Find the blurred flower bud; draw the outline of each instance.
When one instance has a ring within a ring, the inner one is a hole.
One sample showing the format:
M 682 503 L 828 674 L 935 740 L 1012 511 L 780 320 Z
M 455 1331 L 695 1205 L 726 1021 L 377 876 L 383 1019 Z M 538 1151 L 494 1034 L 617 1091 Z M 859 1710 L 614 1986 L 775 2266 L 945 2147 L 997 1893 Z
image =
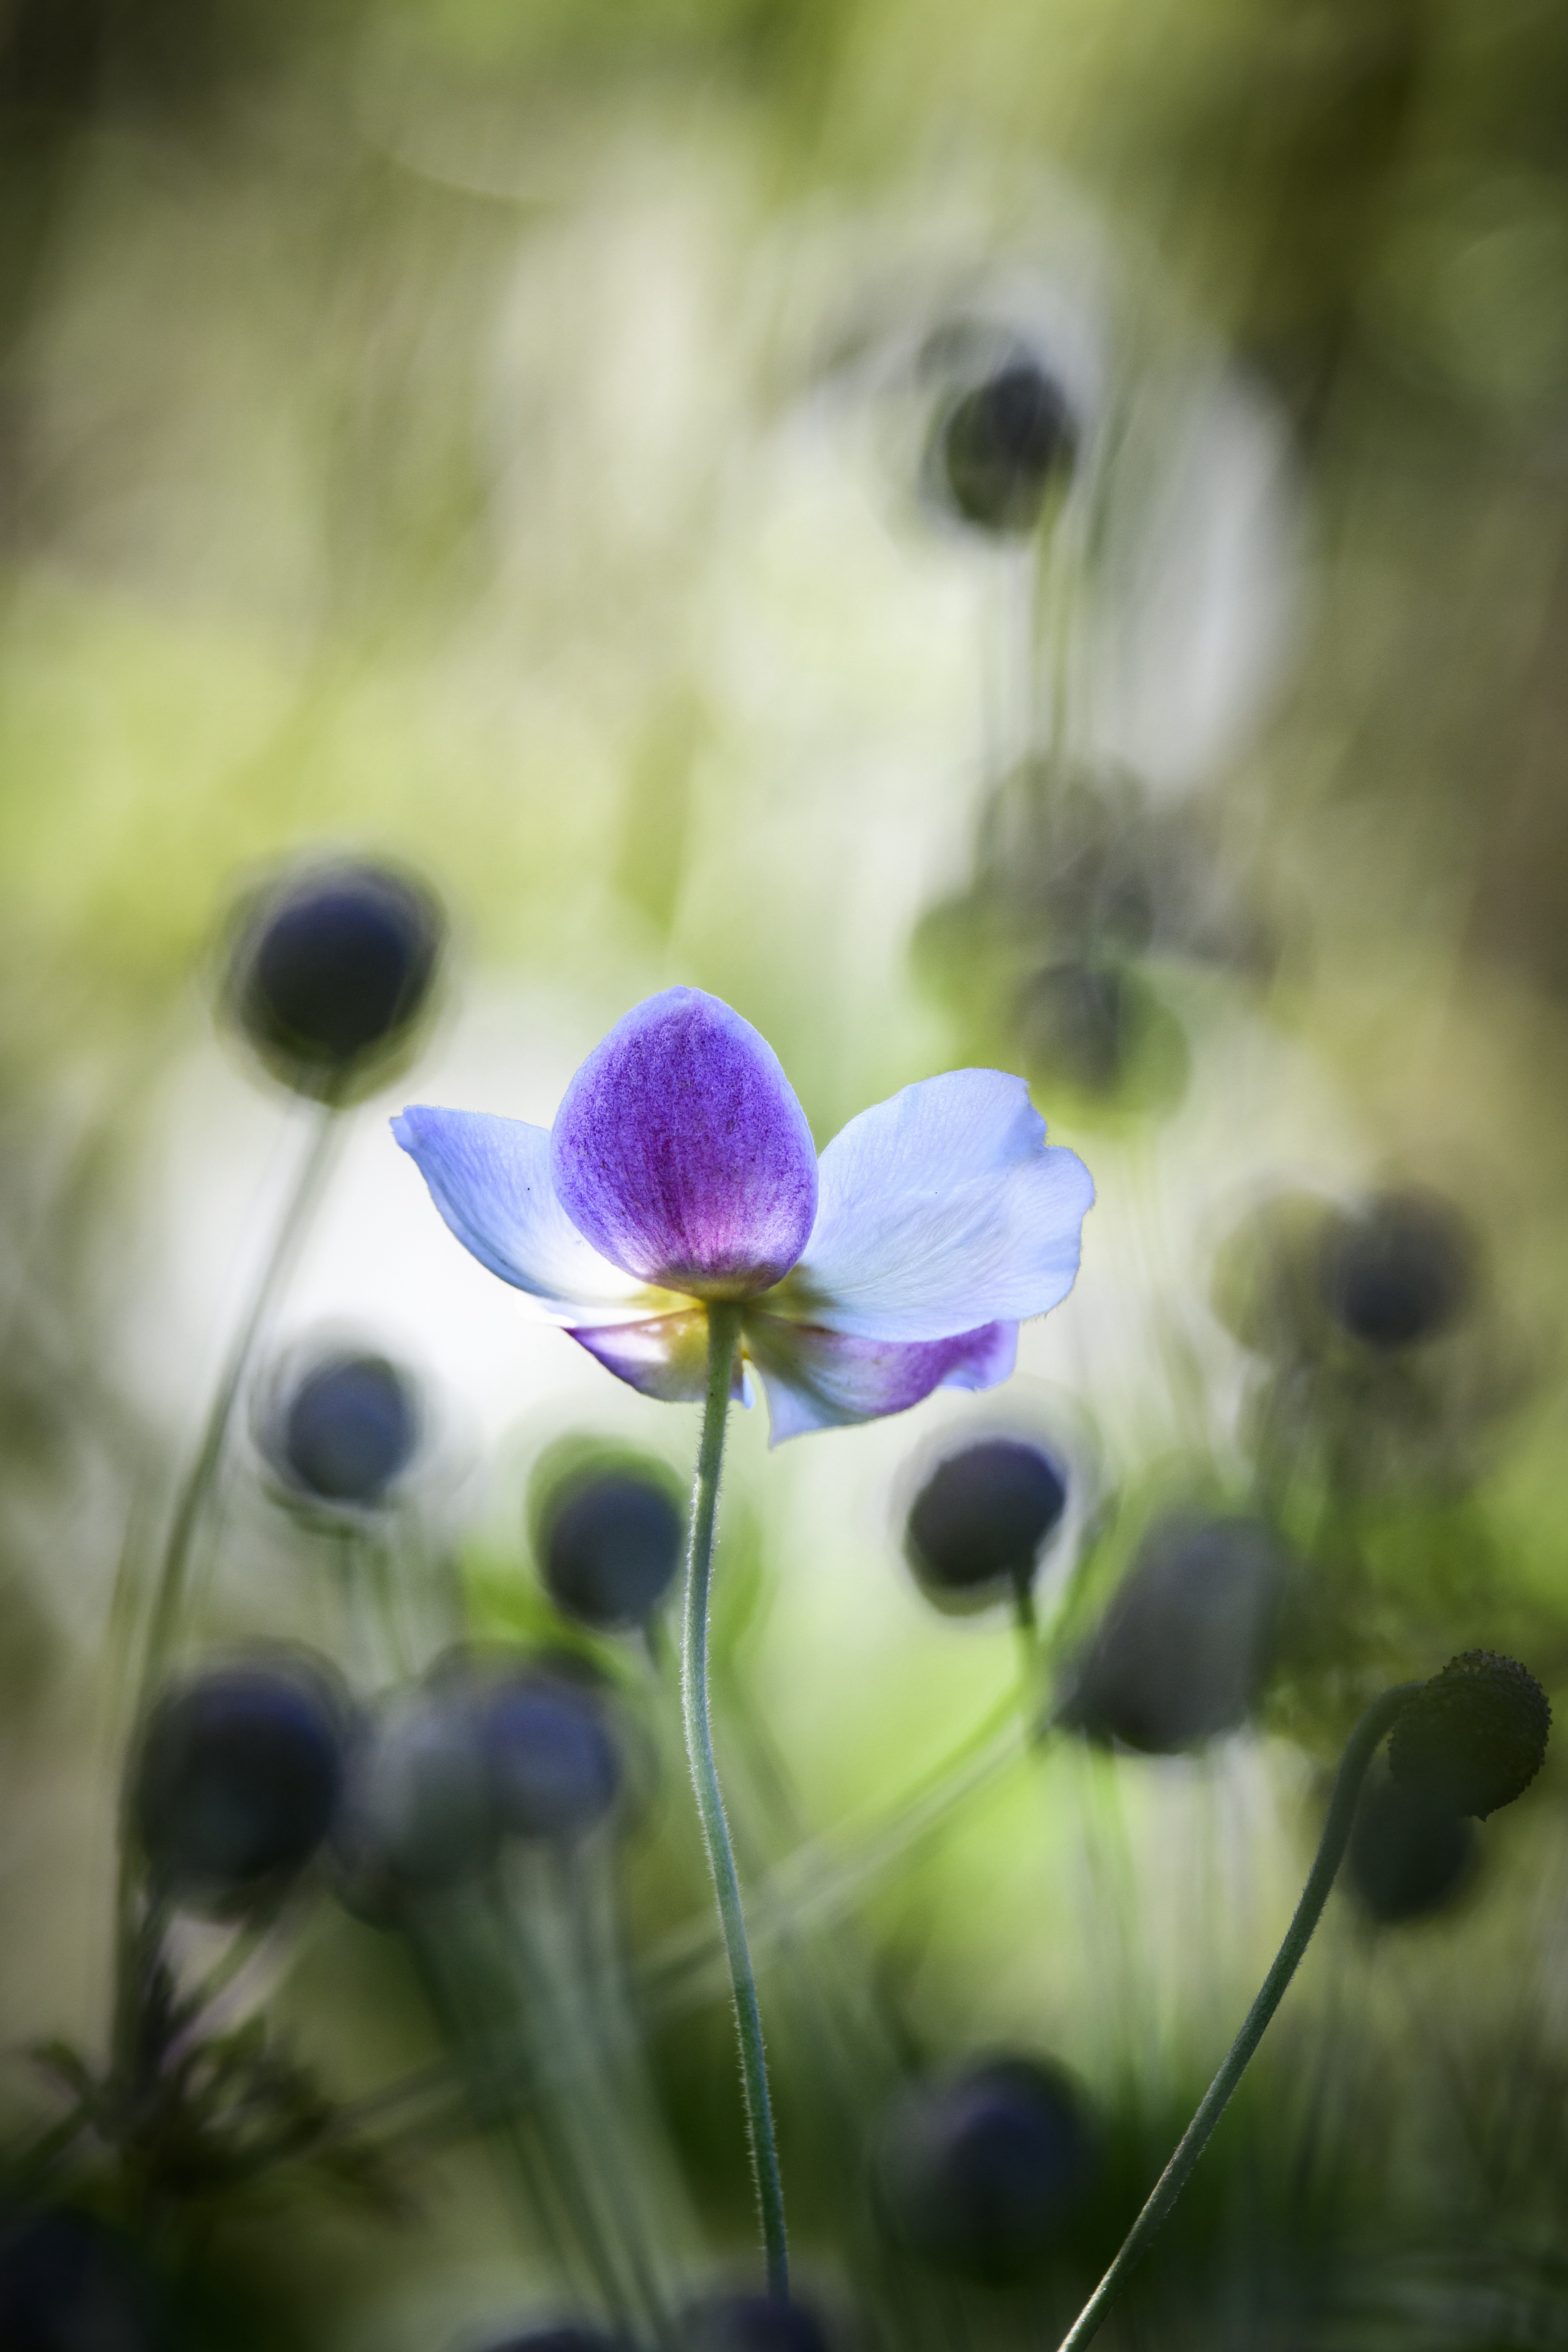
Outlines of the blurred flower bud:
M 1544 1759 L 1551 1725 L 1551 1706 L 1540 1684 L 1521 1663 L 1477 1649 L 1458 1655 L 1411 1698 L 1396 1720 L 1389 1743 L 1389 1768 L 1395 1783 L 1458 1813 L 1484 1819 L 1518 1797 L 1537 1775 Z
M 1026 1587 L 1033 1578 L 1041 1551 L 1059 1524 L 1068 1501 L 1064 1473 L 1043 1449 L 1021 1440 L 997 1437 L 973 1443 L 942 1460 L 921 1486 L 910 1511 L 905 1530 L 905 1553 L 922 1590 L 937 1607 L 954 1613 L 977 1609 Z
M 395 869 L 354 860 L 296 872 L 259 893 L 241 909 L 231 955 L 226 998 L 230 1016 L 271 1073 L 300 1094 L 340 1103 L 371 1088 L 395 1062 L 427 1001 L 444 941 L 445 921 L 437 901 L 426 886 Z
M 1155 1524 L 1106 1612 L 1101 1626 L 1070 1670 L 1058 1720 L 1091 1738 L 1115 1739 L 1147 1754 L 1180 1753 L 1241 1725 L 1251 1710 L 1267 1670 L 1283 1563 L 1268 1528 L 1241 1516 L 1198 1520 L 1180 1515 Z
M 340 1799 L 344 1764 L 344 1713 L 325 1672 L 291 1661 L 288 1665 L 246 1664 L 212 1669 L 171 1692 L 155 1706 L 136 1749 L 130 1781 L 131 1817 L 152 1877 L 165 1889 L 197 1899 L 241 1900 L 300 1870 L 327 1835 Z
M 912 2252 L 940 2267 L 982 2282 L 1001 2284 L 1026 2278 L 1048 2258 L 1069 2227 L 1098 2171 L 1098 2147 L 1079 2094 L 1064 2071 L 1030 2058 L 997 2059 L 910 2086 L 897 2095 L 879 2126 L 873 2157 L 876 2190 L 892 2232 Z
M 1328 1314 L 1352 1337 L 1376 1349 L 1400 1349 L 1434 1339 L 1458 1320 L 1472 1301 L 1479 1269 L 1473 1235 L 1453 1206 L 1435 1196 L 1412 1192 L 1377 1195 L 1358 1211 L 1331 1218 L 1321 1237 L 1318 1282 Z
M 373 1508 L 380 1505 L 416 1452 L 422 1433 L 419 1402 L 412 1381 L 385 1357 L 337 1350 L 318 1358 L 295 1378 L 275 1402 L 262 1433 L 263 1448 L 289 1487 L 309 1505 Z
M 6 2352 L 155 2352 L 174 2341 L 157 2315 L 155 2293 L 132 2246 L 85 2213 L 59 2208 L 0 2218 L 0 2344 Z
M 1346 1858 L 1346 1882 L 1363 1914 L 1379 1925 L 1394 1925 L 1427 1917 L 1444 1910 L 1470 1880 L 1476 1859 L 1476 1837 L 1468 1821 L 1418 1789 L 1404 1788 L 1384 1774 L 1369 1780 L 1361 1799 Z
M 512 1673 L 491 1688 L 483 1709 L 483 1738 L 496 1814 L 503 1830 L 520 1837 L 571 1843 L 585 1835 L 611 1812 L 624 1780 L 622 1755 L 598 1695 L 584 1685 L 542 1670 Z
M 480 1700 L 468 1676 L 459 1674 L 387 1701 L 355 1747 L 333 1843 L 342 1872 L 342 1893 L 347 1907 L 380 1925 L 396 1920 L 405 1900 L 447 1890 L 482 1874 L 495 1855 L 498 1827 L 486 1752 Z
M 927 467 L 939 495 L 963 521 L 991 534 L 1027 535 L 1037 527 L 1052 481 L 1070 470 L 1078 443 L 1075 421 L 1062 389 L 1032 357 L 1021 352 L 959 395 L 939 421 Z
M 705 2299 L 687 2315 L 681 2330 L 685 2352 L 827 2352 L 828 2339 L 816 2318 L 796 2303 L 784 2304 L 767 2296 L 728 2294 Z
M 544 1583 L 562 1612 L 599 1632 L 645 1624 L 666 1597 L 680 1566 L 685 1536 L 685 1515 L 659 1468 L 637 1465 L 623 1458 L 569 1476 L 546 1498 L 540 1517 L 539 1541 Z

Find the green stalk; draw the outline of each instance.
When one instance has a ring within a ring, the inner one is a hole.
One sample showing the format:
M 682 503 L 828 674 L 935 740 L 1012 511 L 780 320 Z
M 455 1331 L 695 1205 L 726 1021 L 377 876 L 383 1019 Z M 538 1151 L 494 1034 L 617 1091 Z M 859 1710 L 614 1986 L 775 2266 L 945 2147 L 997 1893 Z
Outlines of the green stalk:
M 1412 1683 L 1395 1686 L 1374 1702 L 1352 1730 L 1342 1757 L 1321 1844 L 1289 1927 L 1252 2008 L 1194 2116 L 1112 2263 L 1062 2343 L 1059 2352 L 1079 2352 L 1097 2333 L 1110 2306 L 1176 2200 L 1289 1984 L 1320 1918 L 1348 1843 L 1363 1781 L 1376 1751 L 1407 1701 L 1422 1685 Z
M 710 1592 L 717 1500 L 741 1314 L 740 1305 L 727 1301 L 710 1304 L 707 1387 L 689 1534 L 683 1636 L 681 1696 L 687 1753 L 715 1891 L 732 1990 L 750 2148 L 764 2250 L 769 2295 L 781 2302 L 788 2296 L 788 2261 L 784 2213 L 759 2007 L 736 1867 L 713 1755 L 708 1683 L 708 1646 Z
M 339 1127 L 333 1105 L 326 1102 L 316 1112 L 316 1122 L 268 1255 L 261 1267 L 246 1309 L 236 1329 L 211 1402 L 200 1442 L 178 1493 L 168 1530 L 142 1658 L 139 1688 L 142 1703 L 158 1680 L 178 1633 L 184 1607 L 192 1551 L 208 1498 L 219 1473 L 236 1406 L 258 1338 L 279 1287 L 290 1267 L 324 1182 Z
M 328 1172 L 341 1122 L 329 1101 L 321 1106 L 269 1249 L 231 1341 L 206 1416 L 200 1442 L 178 1492 L 168 1528 L 135 1684 L 133 1720 L 142 1719 L 183 1627 L 189 1598 L 189 1571 L 196 1537 L 221 1469 L 236 1408 L 253 1352 L 278 1293 L 289 1272 Z M 121 2062 L 132 2044 L 145 1971 L 156 1959 L 146 1955 L 147 1926 L 138 1901 L 138 1874 L 128 1822 L 121 1819 L 115 1913 L 116 1954 L 113 2044 Z

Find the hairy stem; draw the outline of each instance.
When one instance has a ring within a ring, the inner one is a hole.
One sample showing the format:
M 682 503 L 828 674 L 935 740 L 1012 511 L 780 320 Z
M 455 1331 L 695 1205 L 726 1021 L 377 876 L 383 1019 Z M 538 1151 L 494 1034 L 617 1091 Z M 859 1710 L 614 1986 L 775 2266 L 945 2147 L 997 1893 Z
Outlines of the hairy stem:
M 710 1334 L 706 1398 L 689 1531 L 683 1637 L 681 1696 L 687 1752 L 715 1890 L 733 1998 L 749 2137 L 770 2294 L 780 2302 L 788 2298 L 788 2266 L 784 2215 L 760 2012 L 734 1857 L 713 1757 L 708 1684 L 709 1606 L 716 1509 L 740 1320 L 739 1306 L 717 1301 L 709 1306 Z
M 1164 2221 L 1208 2140 L 1292 1978 L 1319 1920 L 1348 1844 L 1363 1781 L 1378 1747 L 1419 1684 L 1394 1686 L 1373 1704 L 1352 1732 L 1342 1760 L 1321 1845 L 1290 1925 L 1257 1999 L 1194 2118 L 1110 2265 L 1060 2347 L 1060 2352 L 1077 2352 L 1093 2337 L 1131 2272 Z

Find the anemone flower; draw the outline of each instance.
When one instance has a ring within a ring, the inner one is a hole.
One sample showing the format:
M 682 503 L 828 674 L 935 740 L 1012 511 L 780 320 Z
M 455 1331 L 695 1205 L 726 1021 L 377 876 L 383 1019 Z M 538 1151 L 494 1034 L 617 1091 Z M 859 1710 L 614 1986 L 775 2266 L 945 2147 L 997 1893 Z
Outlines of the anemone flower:
M 803 1111 L 776 1056 L 758 1033 L 717 998 L 678 987 L 635 1007 L 589 1055 L 570 1084 L 552 1130 L 484 1114 L 413 1106 L 393 1125 L 449 1227 L 468 1250 L 622 1380 L 663 1401 L 700 1401 L 705 1393 L 710 1307 L 723 1302 L 740 1310 L 731 1393 L 745 1397 L 747 1359 L 768 1393 L 772 1441 L 903 1411 L 942 1386 L 986 1390 L 1012 1372 L 1018 1323 L 1059 1303 L 1078 1273 L 1081 1221 L 1094 1196 L 1088 1171 L 1071 1150 L 1049 1146 L 1023 1080 L 991 1070 L 960 1070 L 918 1083 L 853 1119 L 817 1158 Z
M 491 1271 L 523 1292 L 610 1370 L 647 1395 L 705 1403 L 689 1533 L 682 1654 L 682 1705 L 688 1753 L 729 1962 L 770 2297 L 788 2307 L 787 2242 L 760 2015 L 735 1865 L 713 1759 L 708 1696 L 707 1633 L 713 1535 L 727 1409 L 754 1366 L 769 1396 L 772 1440 L 902 1411 L 942 1385 L 988 1389 L 1012 1371 L 1019 1321 L 1058 1304 L 1075 1280 L 1091 1180 L 1071 1150 L 1049 1147 L 1022 1080 L 970 1069 L 922 1081 L 853 1119 L 817 1159 L 803 1111 L 772 1048 L 728 1006 L 701 992 L 678 987 L 637 1005 L 589 1055 L 570 1084 L 552 1130 L 489 1116 L 416 1106 L 393 1124 L 453 1233 Z

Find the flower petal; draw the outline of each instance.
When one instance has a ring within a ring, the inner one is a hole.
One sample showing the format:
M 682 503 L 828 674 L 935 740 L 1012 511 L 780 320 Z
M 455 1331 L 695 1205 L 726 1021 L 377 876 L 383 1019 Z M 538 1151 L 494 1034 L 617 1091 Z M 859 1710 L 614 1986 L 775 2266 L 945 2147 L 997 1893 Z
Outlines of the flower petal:
M 1031 1106 L 1024 1080 L 991 1070 L 963 1070 L 918 1083 L 852 1119 L 821 1155 L 818 1216 L 801 1260 L 769 1307 L 837 1332 L 877 1340 L 925 1341 L 1043 1313 L 1068 1294 L 1079 1268 L 1081 1221 L 1095 1197 L 1089 1171 L 1072 1150 L 1045 1144 L 1046 1125 Z
M 639 1305 L 657 1314 L 670 1302 L 637 1283 L 595 1251 L 565 1214 L 550 1183 L 550 1133 L 526 1122 L 416 1104 L 392 1122 L 395 1138 L 417 1164 L 442 1216 L 458 1239 L 494 1275 L 533 1297 L 546 1313 L 574 1324 L 627 1320 Z
M 552 1134 L 551 1167 L 556 1194 L 575 1225 L 604 1256 L 646 1281 L 701 1297 L 741 1297 L 768 1288 L 794 1265 L 811 1229 L 816 1205 L 816 1161 L 809 1128 L 775 1055 L 755 1030 L 719 1000 L 696 990 L 677 987 L 648 1000 L 630 1012 L 589 1055 L 568 1087 Z
M 569 1334 L 613 1374 L 645 1394 L 664 1402 L 701 1402 L 706 1392 L 709 1326 L 706 1309 L 698 1307 L 661 1317 L 619 1325 L 572 1329 Z M 737 1351 L 731 1396 L 746 1402 L 742 1367 Z
M 747 1352 L 761 1376 L 768 1399 L 772 1446 L 806 1432 L 866 1421 L 904 1411 L 943 1385 L 982 1391 L 1010 1376 L 1016 1355 L 1017 1324 L 1001 1321 L 932 1342 L 903 1343 L 868 1340 L 795 1322 L 754 1308 L 746 1315 L 743 1328 Z

